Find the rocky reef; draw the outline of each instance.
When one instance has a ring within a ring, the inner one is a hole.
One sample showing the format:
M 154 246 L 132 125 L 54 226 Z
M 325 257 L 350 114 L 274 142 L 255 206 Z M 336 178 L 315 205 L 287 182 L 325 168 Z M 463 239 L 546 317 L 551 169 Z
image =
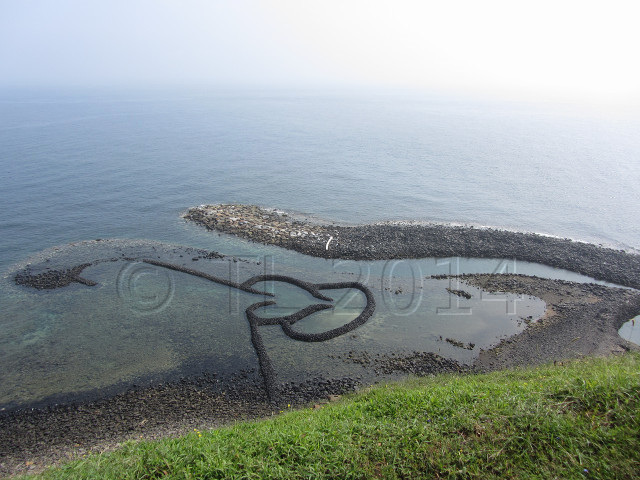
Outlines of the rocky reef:
M 406 258 L 449 257 L 458 256 L 472 258 L 511 258 L 561 268 L 627 287 L 640 288 L 640 255 L 587 243 L 535 234 L 485 228 L 434 224 L 386 223 L 353 226 L 327 225 L 297 219 L 286 213 L 251 205 L 238 205 L 221 204 L 200 206 L 189 209 L 183 217 L 209 229 L 230 234 L 253 241 L 278 246 L 316 257 L 361 260 L 380 260 Z

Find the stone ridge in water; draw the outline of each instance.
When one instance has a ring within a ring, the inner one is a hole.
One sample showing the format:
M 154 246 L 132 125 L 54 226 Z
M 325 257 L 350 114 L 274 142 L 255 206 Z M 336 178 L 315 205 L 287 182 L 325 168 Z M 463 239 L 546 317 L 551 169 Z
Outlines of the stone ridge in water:
M 377 260 L 407 258 L 446 257 L 459 256 L 473 258 L 512 258 L 577 272 L 597 279 L 635 288 L 640 288 L 640 255 L 632 254 L 591 244 L 533 234 L 507 231 L 503 230 L 432 224 L 424 225 L 391 223 L 354 226 L 323 225 L 293 219 L 285 213 L 250 205 L 221 205 L 203 205 L 189 209 L 184 217 L 209 229 L 224 232 L 257 242 L 279 246 L 316 257 L 361 260 Z
M 96 282 L 87 279 L 80 276 L 80 273 L 92 263 L 85 263 L 68 269 L 62 270 L 51 269 L 40 273 L 35 274 L 31 273 L 30 269 L 26 269 L 17 273 L 14 278 L 15 284 L 35 288 L 41 290 L 48 289 L 52 289 L 64 287 L 74 282 L 80 283 L 89 286 L 95 286 Z
M 465 274 L 455 277 L 463 282 L 489 292 L 509 292 L 541 298 L 546 304 L 546 315 L 530 325 L 520 333 L 502 340 L 499 344 L 479 354 L 474 363 L 478 370 L 493 370 L 505 368 L 530 366 L 551 361 L 560 361 L 571 358 L 580 358 L 586 355 L 597 356 L 640 349 L 620 336 L 617 332 L 625 321 L 640 314 L 640 292 L 632 289 L 613 288 L 595 284 L 578 283 L 514 274 Z

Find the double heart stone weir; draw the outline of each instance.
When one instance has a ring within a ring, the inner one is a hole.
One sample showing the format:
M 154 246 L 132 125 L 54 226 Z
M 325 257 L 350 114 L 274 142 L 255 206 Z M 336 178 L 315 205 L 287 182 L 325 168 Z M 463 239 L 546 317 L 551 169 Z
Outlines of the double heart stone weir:
M 244 311 L 250 327 L 251 340 L 258 358 L 260 369 L 267 395 L 271 401 L 278 403 L 278 391 L 275 372 L 259 331 L 260 326 L 279 325 L 287 336 L 294 340 L 308 342 L 323 342 L 343 335 L 363 325 L 372 315 L 376 306 L 372 292 L 364 285 L 358 282 L 321 283 L 315 284 L 284 275 L 257 275 L 241 283 L 235 282 L 183 266 L 151 259 L 136 260 L 135 258 L 126 257 L 121 259 L 111 259 L 110 261 L 124 260 L 131 261 L 141 261 L 148 264 L 188 274 L 249 293 L 270 297 L 275 294 L 258 290 L 253 287 L 257 282 L 274 281 L 288 283 L 303 289 L 316 298 L 325 302 L 333 302 L 333 299 L 322 294 L 321 290 L 357 289 L 365 294 L 366 304 L 358 316 L 342 326 L 318 333 L 304 333 L 293 328 L 297 322 L 319 311 L 335 308 L 332 304 L 322 303 L 309 305 L 290 315 L 277 317 L 264 318 L 256 315 L 255 311 L 262 307 L 276 304 L 276 301 L 263 301 L 252 304 Z M 96 282 L 80 276 L 81 272 L 90 265 L 101 263 L 104 260 L 97 260 L 91 263 L 85 263 L 67 270 L 59 271 L 51 270 L 38 274 L 32 274 L 28 268 L 17 274 L 14 279 L 16 284 L 39 289 L 53 289 L 63 287 L 75 282 L 94 287 Z
M 375 310 L 375 300 L 370 289 L 358 282 L 344 282 L 315 284 L 284 275 L 257 275 L 241 283 L 234 282 L 185 267 L 155 260 L 145 259 L 145 263 L 189 274 L 250 293 L 270 296 L 274 294 L 257 290 L 252 287 L 258 282 L 275 281 L 292 284 L 308 292 L 315 298 L 332 303 L 333 299 L 322 294 L 320 290 L 357 289 L 364 293 L 366 300 L 366 305 L 360 314 L 348 323 L 330 330 L 318 333 L 306 333 L 295 330 L 292 325 L 318 311 L 335 308 L 329 304 L 312 304 L 288 316 L 265 318 L 256 315 L 254 311 L 264 306 L 275 305 L 275 301 L 263 301 L 252 304 L 244 311 L 250 326 L 251 340 L 257 355 L 265 387 L 267 394 L 272 401 L 278 401 L 276 375 L 261 337 L 258 327 L 268 325 L 280 325 L 284 333 L 289 337 L 295 340 L 309 342 L 322 342 L 341 336 L 363 325 L 372 315 Z

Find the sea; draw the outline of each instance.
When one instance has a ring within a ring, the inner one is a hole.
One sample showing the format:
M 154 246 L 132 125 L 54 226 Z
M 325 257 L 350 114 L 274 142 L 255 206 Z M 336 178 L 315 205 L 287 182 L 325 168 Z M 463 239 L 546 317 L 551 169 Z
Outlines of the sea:
M 112 358 L 114 345 L 103 345 L 108 330 L 88 328 L 76 342 L 63 342 L 84 326 L 123 315 L 121 307 L 105 299 L 118 289 L 122 270 L 96 269 L 86 276 L 103 279 L 113 292 L 89 299 L 75 283 L 70 293 L 41 292 L 30 294 L 10 283 L 16 269 L 62 255 L 89 258 L 161 249 L 179 259 L 166 245 L 221 251 L 225 254 L 249 257 L 259 266 L 268 256 L 272 269 L 299 276 L 310 275 L 318 281 L 364 272 L 382 284 L 390 266 L 380 263 L 341 265 L 217 235 L 180 218 L 189 207 L 212 203 L 254 204 L 300 214 L 319 221 L 357 224 L 387 221 L 408 221 L 485 226 L 564 237 L 637 253 L 640 249 L 640 112 L 556 103 L 464 98 L 417 92 L 149 89 L 6 89 L 0 91 L 0 271 L 3 275 L 2 354 L 5 367 L 0 383 L 0 405 L 32 404 L 62 393 L 91 391 L 156 372 L 177 371 L 208 348 L 205 340 L 194 347 L 194 332 L 175 327 L 198 316 L 184 310 L 198 288 L 210 288 L 171 276 L 171 289 L 181 282 L 191 285 L 173 305 L 173 311 L 156 324 L 136 311 L 124 334 L 117 336 L 120 364 Z M 410 328 L 395 320 L 385 324 L 399 305 L 386 305 L 366 338 L 379 344 L 381 332 L 396 332 L 388 338 L 415 338 L 423 317 L 419 309 L 411 312 Z M 432 347 L 464 361 L 471 357 L 442 342 L 442 333 L 460 332 L 460 325 L 441 324 L 422 339 Z M 416 273 L 443 273 L 436 258 L 432 263 L 395 265 L 394 276 L 415 283 Z M 575 274 L 521 263 L 516 271 L 584 281 Z M 524 315 L 514 313 L 492 333 L 494 339 L 516 332 Z M 504 271 L 504 262 L 454 260 L 471 270 Z M 256 364 L 250 344 L 243 359 L 210 359 L 232 369 L 233 364 Z M 89 370 L 86 355 L 68 355 L 90 345 L 101 345 Z M 173 340 L 136 337 L 148 329 L 163 332 L 160 323 Z M 530 299 L 526 312 L 539 316 L 544 307 Z M 461 339 L 489 347 L 492 336 Z M 229 318 L 244 322 L 241 309 Z M 419 284 L 419 288 L 436 291 L 440 286 Z M 60 382 L 70 376 L 75 379 L 63 388 Z M 202 321 L 196 320 L 192 329 L 202 331 Z M 41 359 L 34 377 L 33 357 Z M 381 299 L 392 287 L 380 287 Z M 246 332 L 233 332 L 246 342 Z M 182 345 L 175 339 L 191 335 Z M 489 303 L 474 306 L 480 313 Z M 479 315 L 489 319 L 491 310 Z
M 249 203 L 301 212 L 335 221 L 362 223 L 390 220 L 412 220 L 485 225 L 573 238 L 628 249 L 640 249 L 640 230 L 637 219 L 640 202 L 640 113 L 624 115 L 566 105 L 446 99 L 427 95 L 308 92 L 219 92 L 31 91 L 0 91 L 0 201 L 0 266 L 5 267 L 36 251 L 58 244 L 100 237 L 145 238 L 178 243 L 187 240 L 179 215 L 189 207 L 205 203 L 226 202 Z

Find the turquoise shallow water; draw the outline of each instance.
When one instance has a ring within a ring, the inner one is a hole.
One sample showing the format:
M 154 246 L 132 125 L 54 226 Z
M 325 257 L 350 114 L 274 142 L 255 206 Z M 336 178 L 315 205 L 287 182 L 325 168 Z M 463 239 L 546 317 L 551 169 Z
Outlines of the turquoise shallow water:
M 465 286 L 474 295 L 469 302 L 446 294 L 447 282 L 425 279 L 434 274 L 505 271 L 584 281 L 585 277 L 536 265 L 504 260 L 436 259 L 396 262 L 346 262 L 317 259 L 208 232 L 181 219 L 179 214 L 194 204 L 221 202 L 252 203 L 302 212 L 321 219 L 360 223 L 387 220 L 419 220 L 483 224 L 570 237 L 626 248 L 640 248 L 636 219 L 640 179 L 638 119 L 547 105 L 502 104 L 393 94 L 349 95 L 333 92 L 52 92 L 0 91 L 0 189 L 0 268 L 2 272 L 0 332 L 0 406 L 37 402 L 61 393 L 82 394 L 103 388 L 204 371 L 230 372 L 257 367 L 243 310 L 256 299 L 206 281 L 125 260 L 95 264 L 82 273 L 99 283 L 95 288 L 77 284 L 54 291 L 32 291 L 12 284 L 12 274 L 27 263 L 68 266 L 124 253 L 137 259 L 153 254 L 240 281 L 265 269 L 314 282 L 361 280 L 375 293 L 377 312 L 356 334 L 312 345 L 286 339 L 278 327 L 264 327 L 264 341 L 282 381 L 299 380 L 318 373 L 353 374 L 353 366 L 329 358 L 347 350 L 390 351 L 431 351 L 468 363 L 479 350 L 523 328 L 523 317 L 538 317 L 543 307 L 539 301 L 506 296 L 491 298 Z M 343 323 L 362 307 L 360 293 L 338 297 L 336 307 L 301 322 L 298 327 L 312 333 Z M 285 302 L 260 312 L 266 317 L 297 309 L 310 299 L 285 285 L 270 285 Z M 189 246 L 215 250 L 247 261 L 193 260 Z M 477 345 L 472 350 L 460 349 L 440 339 L 441 335 Z M 82 243 L 97 238 L 144 239 L 140 241 Z
M 91 397 L 129 386 L 205 373 L 230 374 L 258 370 L 258 358 L 252 343 L 245 309 L 255 303 L 274 299 L 277 305 L 256 309 L 257 316 L 267 318 L 288 315 L 318 301 L 299 288 L 283 282 L 257 282 L 255 289 L 275 294 L 274 298 L 242 291 L 187 274 L 141 262 L 147 258 L 184 266 L 237 284 L 259 274 L 279 274 L 314 283 L 357 281 L 369 287 L 377 304 L 372 318 L 354 331 L 325 342 L 309 343 L 289 339 L 279 326 L 260 326 L 260 335 L 280 382 L 299 381 L 318 376 L 333 378 L 362 376 L 364 381 L 374 381 L 376 376 L 357 365 L 340 360 L 350 352 L 376 354 L 406 353 L 428 351 L 469 364 L 480 351 L 522 330 L 528 321 L 534 321 L 544 313 L 544 303 L 540 299 L 510 294 L 489 294 L 455 281 L 430 279 L 432 275 L 468 272 L 515 272 L 581 281 L 589 279 L 574 273 L 511 260 L 462 259 L 458 258 L 365 262 L 324 260 L 217 235 L 219 251 L 235 244 L 246 253 L 235 257 L 207 259 L 197 249 L 143 240 L 112 240 L 90 241 L 52 247 L 15 265 L 1 280 L 0 345 L 0 403 L 4 408 L 27 404 L 35 405 Z M 363 293 L 355 289 L 329 290 L 322 291 L 333 299 L 334 308 L 313 314 L 294 325 L 297 331 L 308 333 L 324 332 L 348 323 L 360 314 L 365 304 Z M 39 290 L 13 284 L 14 274 L 28 267 L 33 274 L 60 269 L 91 262 L 79 275 L 98 284 L 91 286 L 75 283 L 53 290 Z M 448 294 L 446 288 L 462 289 L 472 295 L 471 300 Z M 449 338 L 472 348 L 465 349 L 445 341 Z

